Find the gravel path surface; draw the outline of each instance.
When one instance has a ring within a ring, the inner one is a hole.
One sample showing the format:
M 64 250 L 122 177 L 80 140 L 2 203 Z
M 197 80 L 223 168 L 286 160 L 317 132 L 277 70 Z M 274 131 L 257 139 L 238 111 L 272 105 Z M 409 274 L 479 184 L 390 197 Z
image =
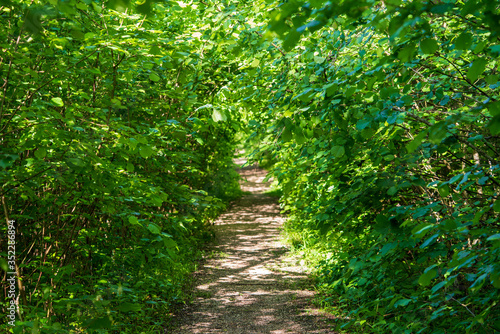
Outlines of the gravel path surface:
M 286 254 L 287 250 L 279 241 L 280 228 L 285 218 L 280 215 L 280 210 L 276 199 L 263 193 L 269 189 L 269 184 L 262 183 L 267 171 L 251 166 L 240 168 L 242 190 L 251 193 L 244 196 L 227 212 L 216 221 L 215 228 L 217 244 L 213 249 L 214 256 L 207 259 L 199 272 L 195 273 L 198 278 L 194 302 L 176 315 L 174 334 L 203 333 L 259 334 L 304 333 L 335 333 L 328 324 L 329 316 L 315 309 L 310 300 L 315 292 L 308 290 L 310 284 L 303 268 Z M 240 159 L 235 162 L 241 166 L 245 161 Z

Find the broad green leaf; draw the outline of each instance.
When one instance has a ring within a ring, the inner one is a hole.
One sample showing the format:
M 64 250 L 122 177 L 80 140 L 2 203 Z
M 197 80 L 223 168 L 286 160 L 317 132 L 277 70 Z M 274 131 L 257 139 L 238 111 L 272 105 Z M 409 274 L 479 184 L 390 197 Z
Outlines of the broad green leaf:
M 467 32 L 464 32 L 460 34 L 454 41 L 455 48 L 459 50 L 467 50 L 471 47 L 472 43 L 472 36 L 471 34 Z
M 450 193 L 450 188 L 447 183 L 445 185 L 438 187 L 438 191 L 440 195 L 440 196 L 445 197 L 449 195 Z
M 490 279 L 491 283 L 495 288 L 500 289 L 500 272 L 495 272 L 490 275 Z
M 434 224 L 426 223 L 424 223 L 417 226 L 412 230 L 412 234 L 417 237 L 422 238 L 426 235 L 425 234 L 435 227 Z
M 447 282 L 445 281 L 441 281 L 443 282 L 440 282 L 432 287 L 431 291 L 433 292 L 431 293 L 435 293 L 439 290 L 446 285 Z
M 423 140 L 427 134 L 427 130 L 423 130 L 425 131 L 421 131 L 406 147 L 409 153 L 411 153 L 415 151 L 421 144 Z
M 138 217 L 133 216 L 129 216 L 128 220 L 130 224 L 134 225 L 138 225 L 140 224 L 137 218 Z
M 38 157 L 36 158 L 41 159 L 45 157 L 47 153 L 47 150 L 44 148 L 38 148 L 34 153 L 35 157 Z
M 55 97 L 51 99 L 51 101 L 55 106 L 59 107 L 63 107 L 64 105 L 64 103 L 62 99 L 58 97 Z
M 412 42 L 410 42 L 405 46 L 398 52 L 397 57 L 404 63 L 411 61 L 413 59 L 416 47 L 416 45 Z
M 387 194 L 391 196 L 395 195 L 397 193 L 398 189 L 396 186 L 394 186 L 390 187 L 387 191 Z
M 491 134 L 496 135 L 500 134 L 500 114 L 495 116 L 489 121 L 489 122 L 487 125 L 488 129 L 490 130 Z
M 489 241 L 500 240 L 500 233 L 498 234 L 496 234 L 491 236 L 486 239 Z
M 151 196 L 151 201 L 157 206 L 161 206 L 163 204 L 163 200 L 158 196 L 153 196 L 152 198 Z
M 147 227 L 150 232 L 154 234 L 160 234 L 161 232 L 161 230 L 156 224 L 150 223 Z
M 463 173 L 459 173 L 461 174 L 458 174 L 451 178 L 448 182 L 449 184 L 453 184 L 454 183 L 460 179 L 463 178 L 464 174 Z
M 298 145 L 302 145 L 303 144 L 307 141 L 304 135 L 302 128 L 296 126 L 294 130 L 295 138 L 295 140 Z
M 478 277 L 475 281 L 470 287 L 471 291 L 474 293 L 481 289 L 485 282 L 488 275 L 489 274 L 485 273 Z
M 212 115 L 212 119 L 216 122 L 218 122 L 223 121 L 223 122 L 227 121 L 227 117 L 225 113 L 222 111 L 214 108 Z
M 420 48 L 423 54 L 434 54 L 438 49 L 438 44 L 436 40 L 432 38 L 426 38 L 420 42 Z
M 397 301 L 394 305 L 395 309 L 396 308 L 400 306 L 404 306 L 403 307 L 408 305 L 412 300 L 410 299 L 401 299 Z
M 439 235 L 439 233 L 437 233 L 430 237 L 426 240 L 420 245 L 420 248 L 423 249 L 430 245 L 430 244 L 434 243 Z
M 339 158 L 343 156 L 345 154 L 345 150 L 344 146 L 333 146 L 332 150 L 331 148 L 331 153 L 335 158 Z
M 149 54 L 154 55 L 162 55 L 162 53 L 160 49 L 157 45 L 153 45 L 148 52 Z
M 430 270 L 420 276 L 418 280 L 418 283 L 423 286 L 428 286 L 434 278 L 435 278 L 437 274 L 437 270 L 433 269 Z
M 319 64 L 322 64 L 326 59 L 326 58 L 318 56 L 314 56 L 314 61 Z
M 496 102 L 492 102 L 488 103 L 488 108 L 487 106 L 489 113 L 493 116 L 499 116 L 500 114 L 500 101 L 494 101 Z
M 281 135 L 281 138 L 283 142 L 287 142 L 291 141 L 293 137 L 292 138 L 292 133 L 288 126 L 286 126 Z
M 142 308 L 142 306 L 141 305 L 137 303 L 132 303 L 127 302 L 123 303 L 120 303 L 117 308 L 119 311 L 124 312 L 131 312 L 129 311 L 137 312 L 141 310 Z
M 6 272 L 10 271 L 8 269 L 8 262 L 2 257 L 0 257 L 0 269 L 1 269 Z
M 356 123 L 356 127 L 358 130 L 362 130 L 369 126 L 371 123 L 371 121 L 366 119 L 361 119 Z
M 480 58 L 475 60 L 467 72 L 467 78 L 471 81 L 473 82 L 477 80 L 479 76 L 483 73 L 486 67 L 487 62 L 488 61 L 482 58 Z
M 157 82 L 161 79 L 160 78 L 155 72 L 151 72 L 153 73 L 150 73 L 149 78 L 151 81 Z
M 147 146 L 141 145 L 139 148 L 139 152 L 142 157 L 144 158 L 148 158 L 152 155 L 154 154 L 154 150 L 149 146 Z
M 86 323 L 85 327 L 89 329 L 100 329 L 111 328 L 112 324 L 110 319 L 108 318 L 110 317 L 101 317 L 91 320 L 90 322 Z
M 446 137 L 448 133 L 447 124 L 444 120 L 435 124 L 429 128 L 429 141 L 434 144 L 438 144 L 442 142 L 442 140 Z

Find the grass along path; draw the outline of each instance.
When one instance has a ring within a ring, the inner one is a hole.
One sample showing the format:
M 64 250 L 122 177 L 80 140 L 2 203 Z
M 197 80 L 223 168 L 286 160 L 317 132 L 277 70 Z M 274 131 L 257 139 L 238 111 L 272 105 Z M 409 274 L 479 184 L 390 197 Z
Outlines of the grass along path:
M 314 292 L 308 289 L 310 283 L 304 269 L 287 255 L 287 249 L 279 241 L 280 228 L 285 219 L 280 213 L 277 199 L 264 194 L 269 188 L 269 183 L 262 183 L 267 171 L 255 167 L 249 166 L 240 169 L 242 190 L 248 192 L 227 212 L 216 221 L 215 231 L 217 242 L 213 249 L 214 256 L 207 259 L 197 275 L 197 283 L 194 302 L 176 315 L 174 334 L 203 333 L 259 334 L 264 333 L 278 334 L 285 333 L 334 333 L 328 324 L 328 316 L 315 309 L 310 302 Z M 245 161 L 239 158 L 236 163 L 241 166 Z

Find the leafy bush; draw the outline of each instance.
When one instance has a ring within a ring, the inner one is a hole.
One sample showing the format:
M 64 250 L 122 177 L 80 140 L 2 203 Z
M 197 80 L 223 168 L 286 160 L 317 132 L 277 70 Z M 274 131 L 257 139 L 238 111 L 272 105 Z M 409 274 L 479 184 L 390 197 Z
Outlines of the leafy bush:
M 275 74 L 273 93 L 267 96 L 272 113 L 255 114 L 254 138 L 260 138 L 262 150 L 273 150 L 277 161 L 273 172 L 283 191 L 282 206 L 291 215 L 286 229 L 298 248 L 323 250 L 324 258 L 317 269 L 325 304 L 336 308 L 345 317 L 344 328 L 357 324 L 364 331 L 405 333 L 444 332 L 492 333 L 500 330 L 499 305 L 500 272 L 499 233 L 499 109 L 498 38 L 500 31 L 498 5 L 487 1 L 458 2 L 400 1 L 345 1 L 337 5 L 321 1 L 312 3 L 290 2 L 279 5 L 272 13 L 270 27 L 283 41 L 282 47 L 287 52 Z
M 95 1 L 33 3 L 26 1 L 8 2 L 0 8 L 2 52 L 0 62 L 3 79 L 0 118 L 0 173 L 3 210 L 7 218 L 15 221 L 18 278 L 23 287 L 18 289 L 20 311 L 14 328 L 4 322 L 8 320 L 2 316 L 0 327 L 5 330 L 52 333 L 113 331 L 122 332 L 158 331 L 163 327 L 173 305 L 186 300 L 185 288 L 202 244 L 211 238 L 210 224 L 225 207 L 225 202 L 240 195 L 232 160 L 235 145 L 234 136 L 239 127 L 239 116 L 221 102 L 232 97 L 218 94 L 226 79 L 223 69 L 210 60 L 215 50 L 205 52 L 203 56 L 196 51 L 203 42 L 185 38 L 192 33 L 188 24 L 169 20 L 182 16 L 183 9 L 158 3 L 144 15 L 140 14 L 145 8 L 122 8 L 119 2 L 106 7 Z M 0 293 L 2 314 L 7 314 L 7 289 Z M 7 224 L 0 227 L 0 244 L 7 245 Z M 1 248 L 2 268 L 7 271 L 7 249 Z

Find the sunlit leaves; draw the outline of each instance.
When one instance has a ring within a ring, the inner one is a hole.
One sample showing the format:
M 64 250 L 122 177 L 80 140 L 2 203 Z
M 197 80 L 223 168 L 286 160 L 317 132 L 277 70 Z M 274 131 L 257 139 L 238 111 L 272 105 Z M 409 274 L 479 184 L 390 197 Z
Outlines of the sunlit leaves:
M 321 13 L 333 21 L 329 29 L 312 30 L 323 21 L 310 12 L 291 6 L 276 11 L 269 27 L 280 37 L 290 55 L 288 65 L 273 73 L 286 73 L 288 82 L 275 84 L 276 91 L 290 93 L 268 97 L 273 109 L 284 110 L 269 129 L 279 140 L 274 154 L 279 157 L 275 173 L 284 191 L 283 205 L 291 214 L 290 231 L 308 235 L 305 242 L 325 247 L 325 261 L 320 267 L 328 293 L 336 295 L 336 302 L 371 324 L 370 330 L 384 332 L 399 325 L 392 322 L 382 323 L 383 313 L 367 315 L 374 299 L 385 312 L 405 309 L 396 315 L 414 326 L 411 331 L 419 332 L 432 320 L 435 327 L 457 330 L 457 324 L 436 320 L 458 314 L 472 327 L 479 328 L 477 320 L 458 306 L 429 305 L 423 300 L 444 300 L 446 294 L 460 297 L 481 309 L 487 319 L 492 319 L 492 312 L 481 304 L 480 299 L 497 300 L 499 295 L 490 289 L 497 278 L 487 280 L 499 256 L 492 250 L 498 244 L 485 240 L 498 230 L 490 224 L 497 218 L 498 168 L 495 158 L 498 154 L 497 135 L 500 131 L 496 70 L 498 47 L 492 39 L 494 23 L 485 11 L 488 3 L 481 1 L 451 4 L 391 1 L 384 1 L 381 12 L 372 7 L 361 14 L 355 14 L 356 3 L 347 0 Z M 306 129 L 316 116 L 321 121 L 313 125 L 312 141 L 300 146 L 295 128 Z M 417 321 L 404 313 L 429 306 L 429 316 Z M 471 14 L 483 25 L 481 30 L 469 21 L 456 19 Z M 471 248 L 470 254 L 462 258 L 457 249 Z M 295 106 L 308 106 L 305 111 L 297 112 Z M 323 7 L 320 1 L 310 5 L 315 9 Z M 365 20 L 349 20 L 359 15 Z M 403 332 L 410 327 L 397 327 Z M 457 283 L 465 286 L 457 291 Z
M 51 101 L 55 106 L 59 107 L 63 107 L 64 105 L 64 104 L 63 100 L 59 97 L 55 97 L 51 99 Z

